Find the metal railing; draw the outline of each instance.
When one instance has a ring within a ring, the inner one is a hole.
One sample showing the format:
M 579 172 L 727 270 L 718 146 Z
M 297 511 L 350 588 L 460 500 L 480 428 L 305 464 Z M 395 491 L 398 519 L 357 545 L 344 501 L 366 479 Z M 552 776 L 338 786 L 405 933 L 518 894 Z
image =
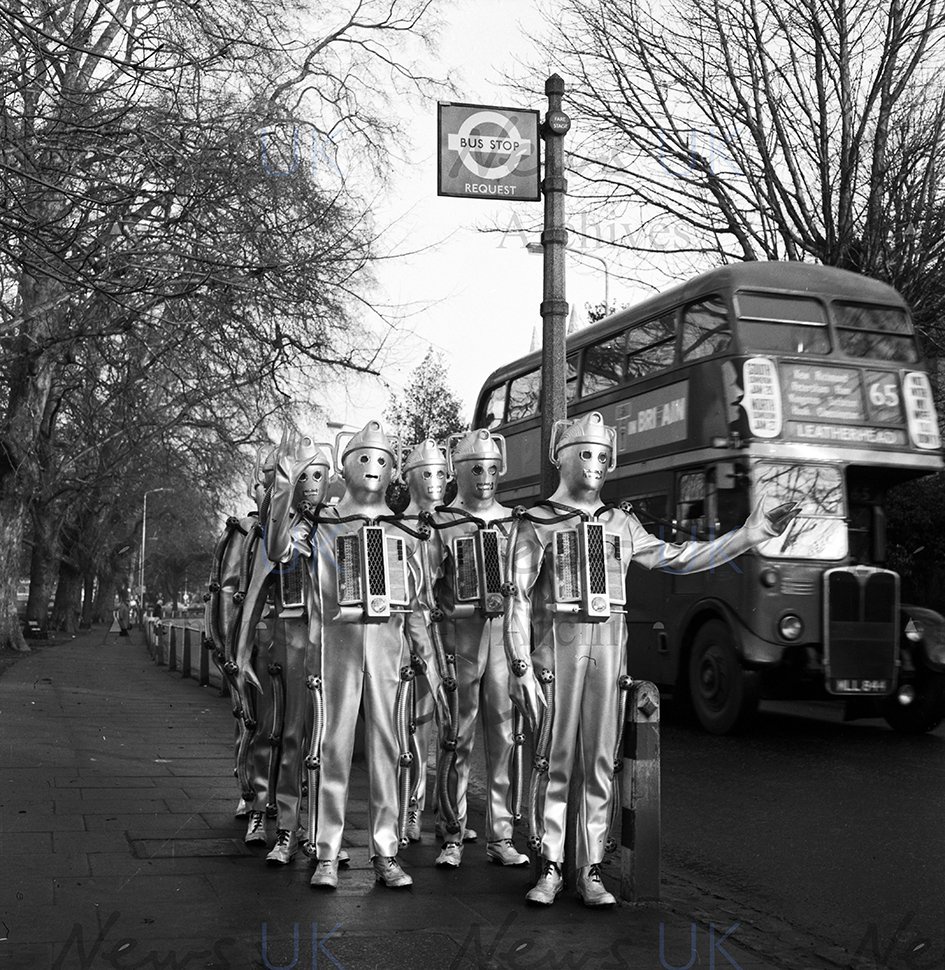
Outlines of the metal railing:
M 226 689 L 221 672 L 211 660 L 209 651 L 203 647 L 202 617 L 185 616 L 166 618 L 145 617 L 145 638 L 149 655 L 156 664 L 166 666 L 169 672 L 178 672 L 182 678 L 193 678 L 202 686 L 214 686 L 226 694 Z

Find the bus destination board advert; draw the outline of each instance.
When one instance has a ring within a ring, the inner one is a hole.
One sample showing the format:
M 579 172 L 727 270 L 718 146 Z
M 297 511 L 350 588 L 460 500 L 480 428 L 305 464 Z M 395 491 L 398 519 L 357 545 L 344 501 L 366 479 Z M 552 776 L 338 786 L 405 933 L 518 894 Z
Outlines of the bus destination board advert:
M 688 426 L 688 382 L 679 382 L 632 398 L 617 406 L 615 415 L 618 440 L 618 452 L 648 448 L 686 439 Z

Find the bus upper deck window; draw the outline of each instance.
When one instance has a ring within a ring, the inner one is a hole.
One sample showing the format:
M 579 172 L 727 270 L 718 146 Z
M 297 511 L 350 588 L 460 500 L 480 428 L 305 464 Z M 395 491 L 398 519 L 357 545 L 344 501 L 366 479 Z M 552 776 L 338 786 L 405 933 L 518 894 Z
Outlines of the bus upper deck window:
M 656 371 L 661 370 L 672 365 L 675 358 L 675 339 L 668 339 L 660 343 L 632 352 L 627 359 L 627 376 L 629 380 L 636 380 Z
M 683 316 L 683 331 L 682 354 L 683 360 L 692 360 L 724 351 L 729 347 L 731 334 L 727 307 L 720 297 L 715 296 L 686 307 Z
M 579 354 L 575 353 L 570 355 L 566 359 L 566 399 L 567 403 L 573 402 L 577 396 L 578 384 L 578 370 Z
M 528 373 L 512 379 L 509 392 L 507 421 L 511 422 L 533 416 L 539 411 L 541 384 L 541 371 L 537 369 Z
M 675 358 L 675 341 L 676 327 L 674 314 L 670 313 L 662 317 L 651 320 L 641 326 L 630 329 L 626 335 L 626 345 L 627 353 L 626 374 L 627 380 L 635 380 L 655 371 L 671 366 Z
M 824 305 L 818 300 L 804 296 L 740 291 L 737 295 L 740 335 L 745 348 L 751 350 L 803 354 L 828 354 L 831 348 Z
M 586 348 L 582 384 L 582 395 L 586 396 L 620 385 L 624 379 L 624 335 L 622 334 Z
M 918 353 L 911 325 L 904 310 L 897 307 L 835 302 L 832 307 L 841 349 L 846 355 L 860 358 L 891 361 L 914 362 L 918 360 Z
M 484 426 L 489 429 L 495 428 L 503 422 L 505 414 L 505 407 L 508 385 L 504 383 L 496 387 L 492 388 L 485 403 L 482 422 Z

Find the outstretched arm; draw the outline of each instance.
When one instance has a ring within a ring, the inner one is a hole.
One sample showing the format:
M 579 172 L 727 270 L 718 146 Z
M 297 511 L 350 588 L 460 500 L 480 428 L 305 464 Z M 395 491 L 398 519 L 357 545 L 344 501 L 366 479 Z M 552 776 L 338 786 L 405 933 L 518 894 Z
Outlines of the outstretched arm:
M 665 542 L 647 533 L 634 515 L 628 515 L 626 528 L 630 538 L 632 560 L 649 569 L 657 568 L 679 573 L 704 571 L 724 564 L 766 540 L 783 533 L 800 511 L 800 507 L 790 503 L 779 506 L 767 513 L 763 509 L 763 500 L 759 500 L 744 526 L 713 540 L 703 541 L 694 540 L 678 544 Z

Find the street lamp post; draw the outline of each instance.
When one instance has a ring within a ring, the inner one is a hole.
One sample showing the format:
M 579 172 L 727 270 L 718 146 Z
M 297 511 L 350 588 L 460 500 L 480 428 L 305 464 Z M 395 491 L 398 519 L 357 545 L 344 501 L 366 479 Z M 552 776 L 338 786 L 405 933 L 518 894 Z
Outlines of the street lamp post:
M 144 591 L 146 539 L 147 495 L 169 490 L 168 487 L 159 487 L 145 491 L 143 498 L 142 527 L 139 569 L 139 622 L 143 627 L 144 619 Z
M 581 250 L 566 245 L 565 251 L 578 257 L 592 259 L 600 262 L 604 273 L 604 281 L 605 299 L 604 297 L 605 317 L 609 312 L 609 269 L 608 264 L 604 258 L 595 254 L 587 253 Z M 541 243 L 537 242 L 528 242 L 525 247 L 529 253 L 543 253 L 543 247 Z
M 609 269 L 606 260 L 602 257 L 597 255 L 569 249 L 568 251 L 573 253 L 578 256 L 596 260 L 600 262 L 602 266 L 604 274 L 604 288 L 605 292 L 604 307 L 604 315 L 606 316 L 610 313 L 609 292 Z

